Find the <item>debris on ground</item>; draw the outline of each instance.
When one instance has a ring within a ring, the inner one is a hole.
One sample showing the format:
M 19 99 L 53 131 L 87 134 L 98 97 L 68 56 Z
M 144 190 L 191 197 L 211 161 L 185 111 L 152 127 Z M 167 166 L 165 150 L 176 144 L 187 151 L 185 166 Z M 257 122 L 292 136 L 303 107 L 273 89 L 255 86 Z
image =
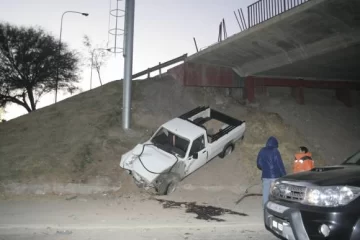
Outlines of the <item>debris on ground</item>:
M 72 231 L 68 230 L 59 230 L 55 233 L 57 234 L 64 235 L 71 235 L 72 233 Z
M 76 199 L 77 197 L 78 196 L 74 196 L 66 198 L 66 200 L 70 201 Z
M 231 210 L 218 207 L 210 206 L 199 205 L 194 202 L 179 202 L 167 200 L 157 199 L 155 199 L 163 205 L 163 208 L 182 208 L 182 206 L 185 206 L 185 212 L 188 213 L 193 213 L 197 214 L 196 219 L 211 221 L 224 222 L 225 220 L 223 219 L 217 218 L 214 216 L 221 216 L 226 214 L 242 216 L 248 216 L 247 214 L 243 213 L 241 213 Z

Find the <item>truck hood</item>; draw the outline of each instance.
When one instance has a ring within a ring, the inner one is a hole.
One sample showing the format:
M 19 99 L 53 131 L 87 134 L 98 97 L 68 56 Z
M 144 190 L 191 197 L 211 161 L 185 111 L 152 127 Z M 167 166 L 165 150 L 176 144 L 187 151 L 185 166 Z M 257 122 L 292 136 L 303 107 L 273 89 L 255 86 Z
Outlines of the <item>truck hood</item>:
M 164 151 L 152 145 L 145 145 L 143 150 L 143 145 L 139 144 L 130 153 L 124 154 L 124 159 L 122 159 L 120 166 L 124 168 L 128 169 L 132 171 L 135 178 L 137 173 L 140 177 L 148 183 L 152 183 L 159 175 L 169 169 L 175 164 L 177 160 L 175 156 Z
M 299 182 L 307 182 L 314 185 L 323 186 L 333 186 L 337 185 L 360 186 L 360 166 L 354 165 L 336 165 L 338 166 L 333 166 L 320 168 L 316 168 L 310 171 L 303 172 L 295 174 L 288 175 L 280 179 L 286 181 Z

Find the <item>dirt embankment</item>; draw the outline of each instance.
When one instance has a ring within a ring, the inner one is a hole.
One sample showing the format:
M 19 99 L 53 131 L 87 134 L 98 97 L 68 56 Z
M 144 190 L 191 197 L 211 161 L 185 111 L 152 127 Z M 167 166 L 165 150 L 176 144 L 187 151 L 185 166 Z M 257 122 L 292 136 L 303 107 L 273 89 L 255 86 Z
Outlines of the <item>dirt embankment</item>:
M 293 155 L 300 145 L 308 144 L 302 135 L 294 128 L 284 123 L 281 117 L 277 114 L 265 112 L 242 105 L 227 95 L 224 89 L 184 87 L 169 76 L 165 75 L 161 78 L 156 78 L 146 81 L 137 81 L 133 82 L 132 123 L 132 131 L 123 131 L 121 127 L 122 84 L 118 81 L 107 84 L 91 91 L 80 94 L 22 117 L 0 124 L 0 179 L 1 183 L 17 182 L 25 184 L 60 183 L 80 183 L 121 186 L 121 191 L 138 191 L 128 176 L 119 168 L 120 155 L 129 150 L 137 143 L 146 140 L 155 129 L 164 122 L 185 112 L 199 105 L 208 105 L 225 113 L 246 121 L 247 127 L 245 141 L 236 145 L 236 151 L 228 158 L 221 161 L 217 160 L 192 175 L 191 184 L 209 186 L 227 186 L 249 184 L 259 179 L 259 172 L 256 167 L 256 157 L 258 152 L 270 135 L 278 138 L 280 145 L 280 150 L 285 164 L 289 170 Z M 315 157 L 321 159 L 315 151 Z

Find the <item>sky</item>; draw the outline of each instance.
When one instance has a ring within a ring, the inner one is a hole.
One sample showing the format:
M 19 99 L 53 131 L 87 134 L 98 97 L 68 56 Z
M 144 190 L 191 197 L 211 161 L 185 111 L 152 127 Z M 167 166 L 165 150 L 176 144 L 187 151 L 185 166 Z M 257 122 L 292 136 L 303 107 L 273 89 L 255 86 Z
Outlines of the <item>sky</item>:
M 193 37 L 195 37 L 199 48 L 206 47 L 216 42 L 218 37 L 218 29 L 221 19 L 225 19 L 228 38 L 240 31 L 240 29 L 234 15 L 233 11 L 242 8 L 247 19 L 247 6 L 256 0 L 141 0 L 135 0 L 135 17 L 133 61 L 133 74 L 186 53 L 190 55 L 196 52 Z M 114 37 L 108 35 L 108 30 L 115 27 L 115 18 L 109 16 L 109 10 L 115 8 L 118 0 L 8 0 L 0 0 L 0 21 L 20 26 L 35 26 L 40 27 L 58 39 L 60 34 L 61 14 L 66 11 L 76 11 L 89 13 L 88 17 L 77 14 L 69 13 L 65 14 L 63 22 L 62 41 L 68 44 L 71 49 L 80 53 L 83 58 L 87 57 L 87 52 L 83 44 L 83 35 L 88 35 L 95 46 L 101 48 L 114 47 Z M 124 63 L 122 54 L 112 54 L 101 71 L 103 84 L 123 78 L 123 69 Z M 79 87 L 83 90 L 79 92 L 89 91 L 90 87 L 90 68 L 84 59 L 81 69 Z M 26 114 L 26 110 L 13 104 L 6 108 L 5 119 L 11 119 Z M 38 105 L 38 109 L 54 103 L 54 93 L 43 96 Z M 97 74 L 93 71 L 93 88 L 99 87 L 100 83 Z M 125 0 L 119 0 L 119 9 L 125 9 Z M 119 17 L 118 27 L 123 29 L 124 19 Z M 58 101 L 71 96 L 67 94 L 59 94 Z M 118 45 L 122 46 L 123 37 L 118 37 Z M 158 74 L 154 72 L 152 76 Z

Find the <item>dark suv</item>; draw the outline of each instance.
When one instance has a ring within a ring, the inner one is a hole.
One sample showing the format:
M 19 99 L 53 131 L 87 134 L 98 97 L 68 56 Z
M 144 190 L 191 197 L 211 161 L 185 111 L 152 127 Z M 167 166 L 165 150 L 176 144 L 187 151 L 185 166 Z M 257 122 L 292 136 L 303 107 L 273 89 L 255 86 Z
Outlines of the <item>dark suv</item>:
M 343 164 L 339 165 L 320 168 L 315 168 L 310 171 L 284 176 L 275 181 L 271 187 L 269 200 L 265 207 L 264 214 L 264 218 L 266 229 L 282 239 L 295 240 L 360 240 L 360 151 L 348 158 Z

